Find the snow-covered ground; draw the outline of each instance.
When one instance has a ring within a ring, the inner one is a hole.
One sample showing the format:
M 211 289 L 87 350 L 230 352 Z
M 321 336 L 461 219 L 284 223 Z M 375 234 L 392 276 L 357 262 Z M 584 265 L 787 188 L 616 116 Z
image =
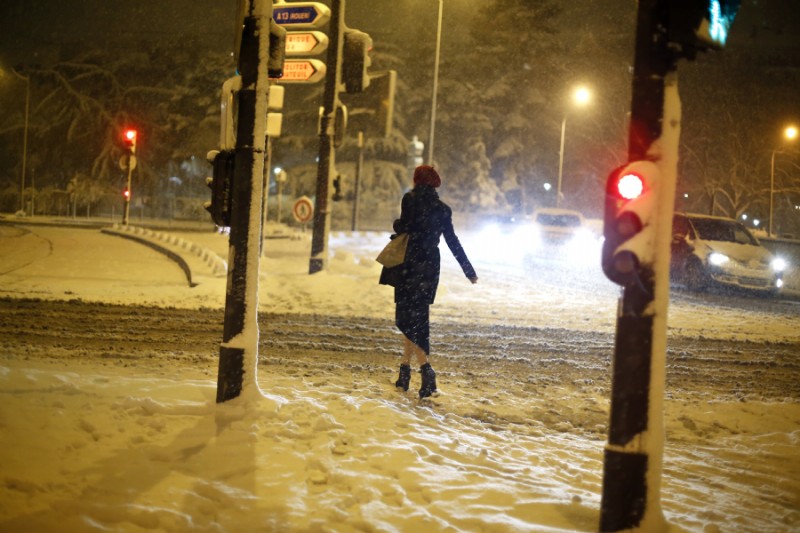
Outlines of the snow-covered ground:
M 142 360 L 70 360 L 10 352 L 0 337 L 0 531 L 596 531 L 602 470 L 603 439 L 539 420 L 502 427 L 457 412 L 464 393 L 443 383 L 444 396 L 424 406 L 387 386 L 392 376 L 370 376 L 332 360 L 323 376 L 273 364 L 262 370 L 265 394 L 216 405 L 214 361 Z M 675 531 L 798 531 L 800 525 L 800 399 L 796 394 L 777 400 L 717 398 L 698 390 L 694 396 L 667 399 L 663 507 Z M 190 289 L 181 270 L 154 251 L 113 236 L 54 227 L 18 228 L 0 225 L 0 296 L 198 308 L 223 306 L 225 278 L 197 271 Z M 443 244 L 444 272 L 432 319 L 434 328 L 446 328 L 448 323 L 505 324 L 607 334 L 613 332 L 616 288 L 600 279 L 594 289 L 534 283 L 526 272 L 500 269 L 473 253 L 480 280 L 474 287 L 462 276 Z M 333 234 L 329 270 L 308 276 L 308 238 L 267 240 L 261 273 L 260 308 L 268 312 L 374 318 L 394 316 L 391 289 L 376 284 L 379 268 L 372 260 L 387 238 L 378 234 Z M 670 308 L 670 335 L 710 339 L 748 340 L 751 351 L 776 343 L 800 344 L 799 315 L 721 305 L 710 310 L 685 297 Z M 227 238 L 219 234 L 174 232 L 176 236 L 224 254 Z M 525 401 L 503 394 L 501 407 L 526 421 Z M 551 400 L 555 411 L 571 407 L 570 389 L 565 386 Z M 608 412 L 608 399 L 598 394 L 581 408 Z M 486 390 L 486 402 L 497 401 L 499 391 Z M 796 362 L 785 369 L 800 376 Z M 463 236 L 469 254 L 470 236 Z

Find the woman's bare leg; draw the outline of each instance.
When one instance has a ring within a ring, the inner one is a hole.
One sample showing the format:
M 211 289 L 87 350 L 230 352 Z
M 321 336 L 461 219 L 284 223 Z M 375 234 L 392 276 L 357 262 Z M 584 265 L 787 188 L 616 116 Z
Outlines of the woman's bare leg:
M 404 335 L 404 350 L 402 364 L 410 364 L 412 355 L 416 357 L 417 363 L 421 366 L 428 362 L 428 357 L 424 350 L 418 346 Z

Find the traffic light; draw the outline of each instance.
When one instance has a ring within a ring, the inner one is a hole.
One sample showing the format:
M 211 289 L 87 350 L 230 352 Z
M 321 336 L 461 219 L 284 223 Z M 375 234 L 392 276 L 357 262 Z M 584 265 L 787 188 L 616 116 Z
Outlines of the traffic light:
M 285 28 L 275 22 L 274 19 L 270 19 L 269 51 L 268 70 L 268 77 L 272 79 L 278 79 L 283 77 L 283 72 L 285 53 L 286 36 L 287 32 Z
M 337 175 L 333 181 L 334 193 L 332 197 L 332 201 L 340 201 L 343 197 L 341 191 L 341 176 Z
M 669 27 L 668 38 L 671 43 L 678 45 L 679 49 L 678 56 L 693 60 L 698 51 L 705 51 L 711 49 L 721 49 L 725 46 L 729 31 L 740 5 L 740 0 L 670 0 L 669 5 Z
M 381 136 L 390 137 L 394 122 L 394 105 L 397 81 L 397 72 L 393 70 L 370 74 L 370 86 L 360 94 L 340 94 L 340 100 L 347 106 L 348 114 L 348 128 L 354 131 L 363 131 L 366 136 L 371 137 Z
M 658 166 L 649 161 L 635 161 L 612 172 L 607 181 L 604 221 L 604 242 L 602 252 L 602 267 L 605 274 L 610 280 L 620 285 L 627 286 L 652 276 L 656 233 L 655 229 L 657 192 L 660 183 Z
M 123 133 L 123 144 L 126 150 L 130 154 L 135 154 L 136 149 L 137 131 L 134 129 L 126 129 Z
M 213 169 L 213 177 L 206 178 L 206 183 L 211 190 L 211 201 L 204 203 L 204 207 L 209 212 L 214 223 L 221 227 L 227 227 L 231 225 L 231 213 L 232 183 L 234 171 L 234 150 L 228 150 L 220 151 L 212 150 L 206 156 Z
M 360 93 L 369 86 L 370 80 L 367 70 L 371 63 L 369 52 L 372 48 L 373 43 L 371 37 L 366 33 L 352 29 L 345 29 L 342 56 L 342 79 L 347 93 Z
M 123 196 L 124 197 L 126 201 L 130 199 L 130 191 L 128 188 L 124 188 L 122 192 Z

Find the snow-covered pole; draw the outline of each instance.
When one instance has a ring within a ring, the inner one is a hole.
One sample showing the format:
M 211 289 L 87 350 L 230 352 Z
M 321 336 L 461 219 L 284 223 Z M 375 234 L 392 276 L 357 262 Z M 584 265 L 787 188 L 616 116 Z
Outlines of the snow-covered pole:
M 258 355 L 258 279 L 261 239 L 263 178 L 267 141 L 267 114 L 269 90 L 268 67 L 270 55 L 270 22 L 272 15 L 272 0 L 245 0 L 238 68 L 241 76 L 241 88 L 238 94 L 238 116 L 234 154 L 234 169 L 230 203 L 229 269 L 227 282 L 223 337 L 220 353 L 216 402 L 224 402 L 245 393 L 255 394 L 258 390 L 256 374 Z
M 331 15 L 329 26 L 329 43 L 325 84 L 319 129 L 319 153 L 315 207 L 313 215 L 313 229 L 309 267 L 309 274 L 314 274 L 326 268 L 328 257 L 328 239 L 330 227 L 330 187 L 335 171 L 335 152 L 334 139 L 337 129 L 344 127 L 339 96 L 341 81 L 341 71 L 344 27 L 345 0 L 332 0 L 330 5 Z
M 669 293 L 669 242 L 676 176 L 680 107 L 676 92 L 666 89 L 674 83 L 668 80 L 676 62 L 667 49 L 664 0 L 640 0 L 638 8 L 637 33 L 633 79 L 628 165 L 608 180 L 605 226 L 607 235 L 603 266 L 608 276 L 624 286 L 618 312 L 614 353 L 609 434 L 605 450 L 600 531 L 665 531 L 666 523 L 659 503 L 663 452 L 663 407 L 666 341 L 666 318 Z M 624 190 L 625 179 L 635 182 L 633 193 Z M 629 218 L 631 230 L 622 229 L 622 238 L 612 230 L 625 227 Z M 622 197 L 616 204 L 613 195 L 619 192 Z
M 638 8 L 629 141 L 629 163 L 611 175 L 607 184 L 604 226 L 603 270 L 610 279 L 624 287 L 619 304 L 613 365 L 609 435 L 605 450 L 600 531 L 665 531 L 667 527 L 660 502 L 664 439 L 663 410 L 665 386 L 667 318 L 669 287 L 670 246 L 677 174 L 681 111 L 677 85 L 677 61 L 682 58 L 693 59 L 699 49 L 722 48 L 740 0 L 639 0 Z

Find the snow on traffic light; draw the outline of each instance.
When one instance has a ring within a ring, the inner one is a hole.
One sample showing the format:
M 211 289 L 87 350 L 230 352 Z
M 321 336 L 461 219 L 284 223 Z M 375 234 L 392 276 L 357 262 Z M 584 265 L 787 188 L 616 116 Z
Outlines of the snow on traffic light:
M 206 177 L 206 184 L 211 190 L 211 200 L 204 203 L 204 207 L 210 214 L 212 219 L 217 226 L 224 227 L 231 227 L 231 212 L 232 186 L 234 170 L 234 152 L 230 150 L 213 150 L 208 152 L 207 159 L 213 168 L 213 177 Z
M 656 165 L 649 161 L 636 161 L 620 168 L 611 173 L 607 182 L 604 221 L 604 241 L 602 255 L 602 263 L 603 271 L 610 280 L 624 286 L 639 282 L 645 277 L 652 277 L 652 266 L 655 248 L 655 214 L 657 202 L 657 191 L 659 183 L 659 171 Z
M 268 77 L 272 79 L 279 79 L 283 77 L 283 72 L 286 49 L 286 41 L 287 33 L 286 29 L 279 25 L 272 19 L 270 19 L 269 49 L 268 72 Z

